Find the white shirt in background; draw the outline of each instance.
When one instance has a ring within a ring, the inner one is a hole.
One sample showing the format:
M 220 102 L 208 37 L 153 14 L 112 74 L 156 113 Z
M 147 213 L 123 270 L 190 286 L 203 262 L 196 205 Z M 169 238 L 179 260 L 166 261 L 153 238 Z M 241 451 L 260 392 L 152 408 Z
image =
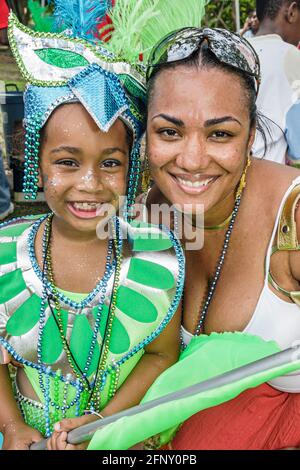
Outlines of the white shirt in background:
M 257 52 L 261 62 L 261 76 L 262 80 L 257 101 L 257 107 L 261 114 L 274 121 L 275 125 L 267 119 L 266 122 L 270 130 L 271 137 L 266 129 L 265 131 L 267 140 L 267 150 L 264 158 L 270 160 L 280 163 L 300 164 L 300 51 L 294 46 L 288 43 L 284 42 L 280 36 L 275 34 L 268 34 L 248 39 Z M 254 156 L 262 157 L 264 153 L 264 144 L 261 136 L 257 133 L 253 149 Z

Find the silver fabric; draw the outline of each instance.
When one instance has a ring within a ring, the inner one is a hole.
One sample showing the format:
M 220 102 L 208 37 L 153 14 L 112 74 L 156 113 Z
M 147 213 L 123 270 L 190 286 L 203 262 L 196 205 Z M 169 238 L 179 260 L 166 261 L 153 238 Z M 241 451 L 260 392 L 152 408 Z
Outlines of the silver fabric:
M 151 323 L 142 323 L 130 317 L 116 308 L 116 316 L 124 326 L 130 337 L 130 349 L 123 354 L 108 354 L 107 365 L 118 361 L 137 345 L 154 332 L 165 318 L 175 294 L 179 268 L 178 261 L 172 248 L 158 252 L 133 252 L 130 238 L 135 237 L 141 229 L 129 227 L 130 236 L 128 240 L 124 240 L 122 265 L 120 276 L 120 285 L 130 288 L 140 293 L 153 303 L 159 313 L 156 321 Z M 4 304 L 0 305 L 0 335 L 5 338 L 20 356 L 34 363 L 38 363 L 37 354 L 37 349 L 39 326 L 39 322 L 28 332 L 20 336 L 11 336 L 6 333 L 6 321 L 12 316 L 15 311 L 32 293 L 42 297 L 43 288 L 41 280 L 34 270 L 29 256 L 28 243 L 28 235 L 32 227 L 28 227 L 19 238 L 17 244 L 17 266 L 21 269 L 26 286 L 26 289 Z M 174 277 L 174 287 L 168 290 L 156 289 L 128 279 L 128 271 L 131 258 L 138 258 L 158 263 L 170 270 Z M 93 329 L 95 319 L 91 309 L 99 304 L 99 294 L 97 294 L 85 308 L 74 310 L 62 301 L 60 304 L 62 309 L 68 311 L 67 341 L 69 342 L 76 315 L 85 315 Z M 51 365 L 53 370 L 61 369 L 63 374 L 72 373 L 64 350 L 55 363 Z M 106 305 L 109 305 L 113 283 L 113 276 L 111 276 L 107 288 Z M 48 307 L 46 313 L 46 320 L 52 314 Z M 158 233 L 160 229 L 152 228 L 152 233 Z M 124 221 L 121 225 L 126 229 Z

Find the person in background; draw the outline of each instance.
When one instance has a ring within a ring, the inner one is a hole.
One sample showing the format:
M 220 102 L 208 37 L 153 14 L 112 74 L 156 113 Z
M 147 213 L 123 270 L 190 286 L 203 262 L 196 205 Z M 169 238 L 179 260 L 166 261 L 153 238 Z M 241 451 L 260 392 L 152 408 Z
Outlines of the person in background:
M 251 10 L 248 12 L 248 16 L 243 27 L 240 31 L 240 35 L 241 35 L 246 38 L 250 38 L 255 36 L 258 31 L 259 27 L 259 21 L 257 17 L 256 10 Z
M 256 0 L 256 7 L 257 15 L 260 22 L 260 28 L 255 37 L 249 39 L 258 54 L 261 64 L 261 85 L 257 102 L 258 111 L 266 118 L 267 130 L 267 149 L 264 156 L 264 142 L 258 134 L 253 148 L 254 154 L 279 163 L 286 163 L 296 166 L 300 164 L 300 147 L 296 145 L 293 136 L 300 135 L 300 107 L 297 108 L 298 112 L 293 108 L 292 118 L 286 119 L 290 109 L 298 99 L 294 84 L 300 80 L 300 54 L 297 48 L 300 38 L 300 0 L 295 1 L 289 0 Z

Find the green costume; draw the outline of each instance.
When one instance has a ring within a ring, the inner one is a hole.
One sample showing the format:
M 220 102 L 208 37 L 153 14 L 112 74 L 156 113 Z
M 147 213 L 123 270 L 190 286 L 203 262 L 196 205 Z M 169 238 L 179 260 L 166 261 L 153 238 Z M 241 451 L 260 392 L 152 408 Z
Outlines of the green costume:
M 80 415 L 89 407 L 89 401 L 105 335 L 113 284 L 112 266 L 109 274 L 96 342 L 87 375 L 90 386 L 89 391 L 74 377 L 62 343 L 55 319 L 57 313 L 52 298 L 44 310 L 43 304 L 44 298 L 42 275 L 34 254 L 34 243 L 36 231 L 45 217 L 37 220 L 30 218 L 17 221 L 0 228 L 0 344 L 18 361 L 24 364 L 24 371 L 40 400 L 40 404 L 21 395 L 15 380 L 16 397 L 27 423 L 46 434 L 46 420 L 50 419 L 50 429 L 53 430 L 53 423 L 65 417 Z M 100 409 L 110 400 L 142 356 L 146 345 L 157 337 L 173 316 L 180 298 L 184 275 L 183 257 L 178 243 L 171 234 L 162 231 L 156 227 L 144 224 L 121 222 L 123 231 L 128 229 L 128 239 L 123 241 L 123 253 L 119 285 L 117 291 L 116 309 L 110 333 L 109 350 L 102 375 Z M 77 364 L 83 370 L 90 354 L 93 334 L 103 291 L 103 278 L 91 293 L 80 302 L 73 301 L 60 292 L 64 333 Z M 38 340 L 41 321 L 43 325 L 41 363 L 38 359 Z

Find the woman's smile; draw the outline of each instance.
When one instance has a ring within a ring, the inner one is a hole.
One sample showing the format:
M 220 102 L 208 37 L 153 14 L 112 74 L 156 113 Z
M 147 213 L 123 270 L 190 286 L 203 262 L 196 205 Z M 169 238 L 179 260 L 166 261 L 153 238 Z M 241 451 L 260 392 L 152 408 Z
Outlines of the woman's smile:
M 219 177 L 219 175 L 194 175 L 182 174 L 178 175 L 174 174 L 170 174 L 179 187 L 184 193 L 192 195 L 195 194 L 200 194 L 208 190 Z

